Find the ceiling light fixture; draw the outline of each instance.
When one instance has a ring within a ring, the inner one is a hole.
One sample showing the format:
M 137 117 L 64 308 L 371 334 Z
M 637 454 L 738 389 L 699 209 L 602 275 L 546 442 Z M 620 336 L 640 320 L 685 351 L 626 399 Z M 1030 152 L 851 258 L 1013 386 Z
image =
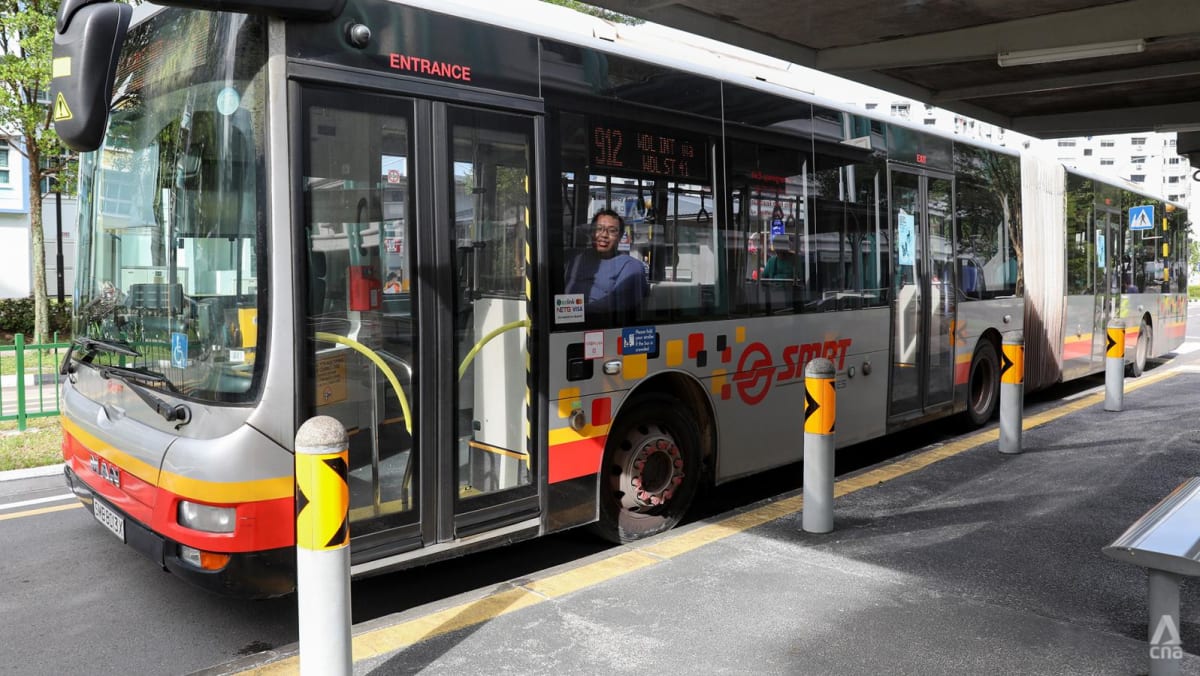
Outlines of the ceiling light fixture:
M 1041 49 L 1019 51 L 999 52 L 997 56 L 997 63 L 1001 67 L 1021 66 L 1129 54 L 1140 53 L 1145 50 L 1145 39 L 1087 44 Z

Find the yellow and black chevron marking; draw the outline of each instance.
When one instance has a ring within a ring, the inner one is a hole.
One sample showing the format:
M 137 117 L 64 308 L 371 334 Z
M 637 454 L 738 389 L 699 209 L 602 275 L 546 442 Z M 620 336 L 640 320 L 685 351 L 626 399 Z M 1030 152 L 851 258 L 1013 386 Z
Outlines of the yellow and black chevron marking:
M 1024 347 L 1020 344 L 1002 344 L 1000 374 L 1002 383 L 1019 385 L 1023 384 L 1024 366 Z
M 534 424 L 532 401 L 532 393 L 535 387 L 530 357 L 533 345 L 533 303 L 532 286 L 534 266 L 531 249 L 531 238 L 534 232 L 530 209 L 531 199 L 529 182 L 530 178 L 526 174 L 524 182 L 526 203 L 525 216 L 526 232 L 524 246 L 525 291 L 527 331 L 524 349 L 526 379 L 524 428 L 525 434 L 525 461 L 527 469 L 531 469 L 531 460 L 535 452 L 532 432 Z
M 834 433 L 836 418 L 836 395 L 833 378 L 805 378 L 805 416 L 804 431 L 811 434 L 828 435 Z
M 1125 331 L 1123 327 L 1107 327 L 1107 334 L 1106 357 L 1123 359 L 1125 355 Z
M 349 493 L 347 481 L 348 465 L 348 451 L 338 453 L 309 455 L 297 453 L 296 458 L 296 526 L 297 546 L 305 549 L 320 551 L 340 548 L 348 545 L 349 539 L 348 519 Z

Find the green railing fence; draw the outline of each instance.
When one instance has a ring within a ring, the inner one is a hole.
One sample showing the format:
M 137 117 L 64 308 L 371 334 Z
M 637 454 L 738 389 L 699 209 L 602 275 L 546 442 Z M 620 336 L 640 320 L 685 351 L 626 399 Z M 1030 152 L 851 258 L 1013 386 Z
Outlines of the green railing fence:
M 24 334 L 15 334 L 13 345 L 0 345 L 0 421 L 17 420 L 19 430 L 25 430 L 29 418 L 57 416 L 60 385 L 59 369 L 63 355 L 70 346 L 69 342 L 60 342 L 56 331 L 51 342 L 42 344 L 26 344 Z

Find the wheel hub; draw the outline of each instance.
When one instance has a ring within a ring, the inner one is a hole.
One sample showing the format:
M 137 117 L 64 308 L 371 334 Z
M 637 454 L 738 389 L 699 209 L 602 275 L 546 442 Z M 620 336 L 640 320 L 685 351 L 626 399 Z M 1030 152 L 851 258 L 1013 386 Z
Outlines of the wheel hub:
M 684 480 L 685 474 L 684 460 L 678 446 L 671 436 L 655 426 L 650 426 L 646 433 L 632 441 L 631 450 L 623 464 L 620 482 L 621 500 L 624 509 L 635 511 L 658 507 L 667 503 Z

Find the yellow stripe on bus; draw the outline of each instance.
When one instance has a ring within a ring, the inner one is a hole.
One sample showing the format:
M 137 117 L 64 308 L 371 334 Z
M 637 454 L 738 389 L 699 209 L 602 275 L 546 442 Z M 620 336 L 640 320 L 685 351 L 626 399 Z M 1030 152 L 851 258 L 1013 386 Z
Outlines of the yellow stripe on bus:
M 551 446 L 583 440 L 607 435 L 609 431 L 610 425 L 602 425 L 598 426 L 586 425 L 578 432 L 571 428 L 566 428 L 554 429 L 549 431 L 549 445 Z
M 246 481 L 218 482 L 200 480 L 158 469 L 101 441 L 81 428 L 67 417 L 61 417 L 64 430 L 72 436 L 90 452 L 111 462 L 149 484 L 157 486 L 178 496 L 205 502 L 221 502 L 225 503 L 250 502 L 289 498 L 294 495 L 294 477 L 290 475 L 281 477 Z

